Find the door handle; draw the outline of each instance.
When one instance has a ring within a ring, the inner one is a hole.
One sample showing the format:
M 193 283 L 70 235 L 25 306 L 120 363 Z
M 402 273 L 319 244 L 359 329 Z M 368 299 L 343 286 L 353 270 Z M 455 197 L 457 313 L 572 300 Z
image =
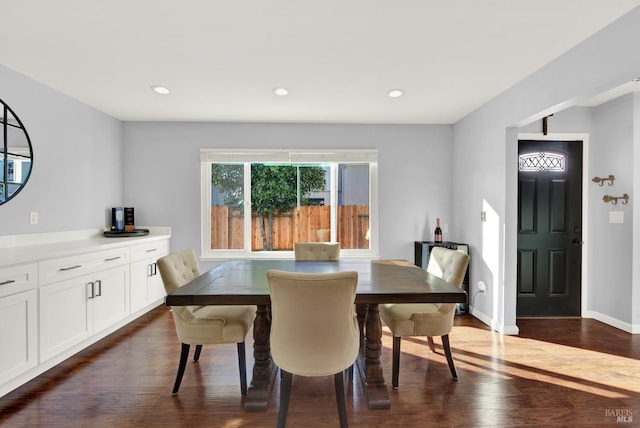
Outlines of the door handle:
M 573 245 L 577 247 L 583 245 L 584 242 L 582 240 L 574 239 L 573 241 Z

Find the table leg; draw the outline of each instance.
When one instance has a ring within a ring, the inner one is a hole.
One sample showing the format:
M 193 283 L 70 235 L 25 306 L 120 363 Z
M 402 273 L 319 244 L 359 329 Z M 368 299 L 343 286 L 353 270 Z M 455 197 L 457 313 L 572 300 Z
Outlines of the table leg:
M 379 409 L 390 409 L 390 404 L 388 390 L 383 375 L 383 371 L 381 362 L 382 346 L 382 325 L 379 314 L 379 309 L 377 304 L 368 304 L 366 307 L 366 312 L 364 320 L 364 339 L 357 362 L 365 394 L 368 404 L 368 408 L 372 410 Z M 362 314 L 365 305 L 358 305 L 357 310 L 359 322 L 361 320 Z
M 248 411 L 266 411 L 268 404 L 274 380 L 277 372 L 277 368 L 273 362 L 270 350 L 270 331 L 271 317 L 269 305 L 258 305 L 254 322 L 253 332 L 254 344 L 254 364 L 252 380 L 247 392 L 245 403 L 245 409 Z

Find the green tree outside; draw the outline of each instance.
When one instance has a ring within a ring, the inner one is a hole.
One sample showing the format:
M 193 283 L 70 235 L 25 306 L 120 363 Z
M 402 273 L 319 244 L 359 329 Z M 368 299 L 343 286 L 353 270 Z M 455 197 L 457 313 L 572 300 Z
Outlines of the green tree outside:
M 324 191 L 326 183 L 326 170 L 320 166 L 298 165 L 260 164 L 251 164 L 251 203 L 252 213 L 258 215 L 264 250 L 272 251 L 273 218 L 274 214 L 291 212 L 298 204 L 300 198 L 300 205 L 307 205 L 310 192 Z M 212 185 L 225 195 L 225 205 L 233 209 L 242 211 L 244 195 L 243 190 L 243 164 L 212 164 Z

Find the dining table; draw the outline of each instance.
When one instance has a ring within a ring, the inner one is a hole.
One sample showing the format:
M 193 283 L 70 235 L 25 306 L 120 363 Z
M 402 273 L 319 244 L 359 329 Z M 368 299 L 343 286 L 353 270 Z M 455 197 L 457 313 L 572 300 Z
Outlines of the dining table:
M 167 306 L 231 305 L 256 305 L 256 313 L 253 328 L 254 352 L 254 364 L 251 381 L 244 404 L 246 411 L 266 411 L 277 371 L 270 352 L 270 325 L 271 321 L 269 287 L 266 274 L 271 269 L 307 273 L 326 273 L 342 271 L 355 271 L 359 274 L 355 300 L 356 312 L 360 329 L 360 350 L 356 364 L 369 410 L 390 409 L 390 403 L 388 389 L 383 375 L 382 354 L 382 324 L 379 314 L 378 305 L 388 303 L 467 303 L 467 293 L 462 289 L 404 260 L 381 260 L 343 259 L 328 261 L 310 261 L 253 259 L 225 261 L 166 296 L 165 302 Z

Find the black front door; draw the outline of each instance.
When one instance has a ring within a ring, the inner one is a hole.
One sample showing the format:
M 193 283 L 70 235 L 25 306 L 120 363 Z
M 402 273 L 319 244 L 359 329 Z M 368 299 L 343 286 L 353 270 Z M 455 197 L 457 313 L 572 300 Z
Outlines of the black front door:
M 582 141 L 543 141 L 521 140 L 519 144 L 518 233 L 518 281 L 517 316 L 580 316 L 581 310 L 582 178 Z

